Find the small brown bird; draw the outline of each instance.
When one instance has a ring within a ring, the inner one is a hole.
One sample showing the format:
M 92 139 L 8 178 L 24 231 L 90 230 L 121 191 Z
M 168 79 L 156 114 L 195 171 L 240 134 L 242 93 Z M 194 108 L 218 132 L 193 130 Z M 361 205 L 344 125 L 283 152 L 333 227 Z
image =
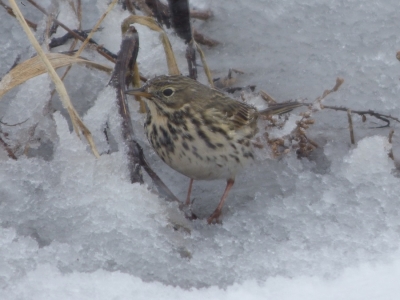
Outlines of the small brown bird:
M 191 202 L 190 198 L 193 180 L 203 180 L 226 179 L 228 183 L 217 207 L 207 220 L 209 224 L 218 221 L 225 200 L 234 183 L 236 173 L 242 169 L 250 160 L 254 159 L 250 140 L 257 133 L 257 120 L 260 113 L 253 106 L 234 100 L 217 90 L 208 87 L 190 78 L 178 75 L 172 76 L 159 76 L 149 81 L 140 89 L 127 91 L 128 94 L 144 96 L 148 107 L 147 119 L 144 126 L 147 137 L 156 152 L 166 164 L 182 174 L 190 178 L 190 182 L 186 200 L 188 206 Z M 272 113 L 283 113 L 303 104 L 296 102 L 289 102 L 276 108 Z

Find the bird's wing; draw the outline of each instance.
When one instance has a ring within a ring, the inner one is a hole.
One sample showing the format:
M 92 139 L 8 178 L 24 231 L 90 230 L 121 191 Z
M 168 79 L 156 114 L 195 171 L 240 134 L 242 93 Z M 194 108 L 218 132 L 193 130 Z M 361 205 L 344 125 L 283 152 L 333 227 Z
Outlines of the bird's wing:
M 225 131 L 231 134 L 236 133 L 236 134 L 241 133 L 242 136 L 250 138 L 256 133 L 258 113 L 255 107 L 242 102 L 237 101 L 230 98 L 221 93 L 216 93 L 211 96 L 209 101 L 204 108 L 203 115 L 203 119 L 205 123 L 218 124 Z

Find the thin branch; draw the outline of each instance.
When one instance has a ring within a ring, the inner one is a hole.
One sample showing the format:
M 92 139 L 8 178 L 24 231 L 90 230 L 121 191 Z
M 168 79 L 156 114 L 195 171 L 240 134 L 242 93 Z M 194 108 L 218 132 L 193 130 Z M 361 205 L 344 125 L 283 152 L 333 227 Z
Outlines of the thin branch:
M 190 10 L 190 14 L 191 18 L 193 18 L 203 20 L 207 20 L 213 16 L 213 14 L 211 10 Z
M 392 144 L 392 138 L 393 138 L 394 133 L 394 129 L 392 129 L 389 134 L 388 139 L 389 143 Z M 393 161 L 395 160 L 394 157 L 393 150 L 393 146 L 391 145 L 390 151 L 389 151 L 388 155 Z
M 375 127 L 372 128 L 380 128 L 389 127 L 390 125 L 390 120 L 396 121 L 396 122 L 400 123 L 400 119 L 397 118 L 390 115 L 387 115 L 376 112 L 371 110 L 361 111 L 355 110 L 351 110 L 351 114 L 356 114 L 362 116 L 369 115 L 374 117 L 387 123 L 386 124 L 386 125 Z M 338 111 L 343 111 L 347 112 L 349 109 L 345 107 L 341 107 L 333 106 L 322 105 L 321 107 L 324 109 L 332 109 Z
M 321 102 L 325 97 L 331 93 L 336 92 L 340 87 L 343 83 L 344 81 L 345 80 L 339 77 L 336 79 L 336 83 L 334 87 L 330 90 L 326 90 L 324 91 L 322 96 L 318 97 L 315 101 L 319 103 L 321 103 Z
M 10 127 L 12 127 L 20 125 L 24 123 L 29 120 L 29 118 L 24 121 L 14 124 L 10 124 L 3 122 L 2 122 L 1 118 L 0 120 L 0 124 Z
M 11 149 L 5 141 L 0 137 L 0 144 L 2 144 L 5 149 L 6 150 L 9 157 L 15 160 L 17 160 L 17 158 Z
M 196 51 L 192 41 L 190 42 L 187 47 L 186 52 L 186 57 L 188 65 L 189 75 L 189 77 L 195 80 L 197 80 L 197 76 L 196 57 Z
M 261 91 L 260 89 L 259 94 L 262 98 L 264 100 L 268 103 L 266 104 L 273 104 L 278 102 L 271 96 L 266 92 L 262 90 Z
M 193 37 L 194 39 L 197 43 L 211 47 L 217 46 L 221 43 L 213 39 L 209 38 L 205 36 L 201 33 L 194 29 L 193 32 Z
M 368 115 L 372 116 L 386 123 L 386 125 L 375 127 L 373 128 L 380 128 L 389 127 L 390 125 L 390 120 L 392 120 L 400 123 L 400 119 L 397 118 L 390 115 L 387 115 L 383 114 L 370 110 L 360 111 L 362 110 L 350 110 L 350 113 L 360 115 L 363 119 L 364 123 L 366 119 L 365 116 Z M 336 92 L 344 82 L 344 79 L 338 77 L 336 80 L 336 83 L 334 87 L 330 90 L 325 90 L 322 96 L 319 97 L 314 101 L 320 104 L 321 109 L 332 109 L 332 110 L 348 112 L 350 108 L 333 106 L 326 105 L 321 103 L 324 98 L 331 93 Z
M 351 144 L 355 144 L 354 132 L 352 119 L 351 114 L 351 110 L 347 110 L 347 113 L 349 125 L 350 136 Z
M 17 18 L 16 17 L 11 7 L 7 6 L 2 0 L 0 0 L 0 4 L 7 12 L 7 13 L 15 18 Z M 37 29 L 37 24 L 25 18 L 25 20 L 30 28 L 32 28 L 35 32 Z
M 129 169 L 131 182 L 134 183 L 138 182 L 143 184 L 143 179 L 140 160 L 140 151 L 138 147 L 138 143 L 135 141 L 132 123 L 125 93 L 125 78 L 128 67 L 132 61 L 136 62 L 139 46 L 139 40 L 137 32 L 134 27 L 128 27 L 128 30 L 123 35 L 120 49 L 113 73 L 109 84 L 115 87 L 118 104 L 120 114 L 122 118 L 122 135 L 127 147 L 127 153 L 129 164 Z

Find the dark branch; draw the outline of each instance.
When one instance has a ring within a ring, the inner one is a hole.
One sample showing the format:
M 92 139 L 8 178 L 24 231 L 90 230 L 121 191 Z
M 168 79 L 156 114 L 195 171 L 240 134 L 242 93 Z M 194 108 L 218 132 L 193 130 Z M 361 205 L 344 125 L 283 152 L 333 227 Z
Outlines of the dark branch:
M 359 115 L 363 117 L 363 116 L 368 115 L 372 116 L 386 123 L 385 125 L 376 127 L 374 128 L 380 128 L 389 127 L 390 125 L 390 120 L 392 120 L 400 123 L 400 119 L 397 118 L 390 115 L 381 114 L 371 110 L 360 111 L 356 110 L 351 110 L 351 113 Z M 340 107 L 323 105 L 322 108 L 332 109 L 338 111 L 343 111 L 347 112 L 349 109 L 344 107 Z
M 143 179 L 141 170 L 140 149 L 137 143 L 134 139 L 134 134 L 129 109 L 125 93 L 125 79 L 126 73 L 132 61 L 136 61 L 139 47 L 139 39 L 135 27 L 130 27 L 127 32 L 123 36 L 121 46 L 110 83 L 115 88 L 117 95 L 117 99 L 119 108 L 119 112 L 122 117 L 122 134 L 128 149 L 127 153 L 129 162 L 129 169 L 132 184 L 138 182 L 143 183 Z

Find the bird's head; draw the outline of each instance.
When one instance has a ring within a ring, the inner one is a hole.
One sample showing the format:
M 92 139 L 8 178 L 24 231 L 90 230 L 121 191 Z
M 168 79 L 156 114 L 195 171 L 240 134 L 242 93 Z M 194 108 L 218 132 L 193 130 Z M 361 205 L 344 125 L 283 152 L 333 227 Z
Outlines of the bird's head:
M 209 88 L 192 79 L 184 76 L 178 75 L 171 76 L 163 75 L 154 78 L 148 81 L 143 87 L 126 91 L 127 94 L 141 96 L 146 98 L 149 105 L 152 101 L 156 105 L 165 108 L 174 109 L 178 109 L 187 103 L 195 101 L 198 96 L 209 90 Z

